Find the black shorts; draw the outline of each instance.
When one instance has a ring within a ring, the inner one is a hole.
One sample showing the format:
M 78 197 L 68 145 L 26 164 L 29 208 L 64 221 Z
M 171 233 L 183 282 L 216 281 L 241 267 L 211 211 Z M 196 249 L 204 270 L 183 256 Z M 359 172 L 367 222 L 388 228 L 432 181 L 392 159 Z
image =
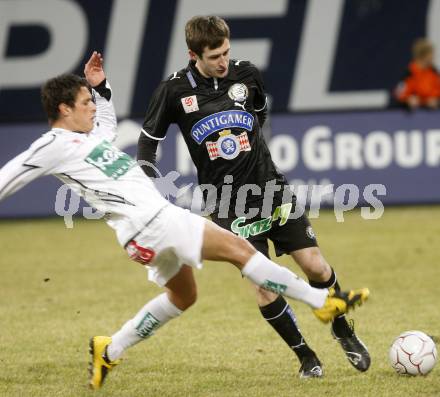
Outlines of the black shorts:
M 295 212 L 296 197 L 293 197 L 292 202 L 280 204 L 275 203 L 272 207 L 272 212 L 270 217 L 262 218 L 260 215 L 251 219 L 245 219 L 245 217 L 237 218 L 235 214 L 231 214 L 226 218 L 219 218 L 217 213 L 211 215 L 212 221 L 235 234 L 245 238 L 260 252 L 269 257 L 268 252 L 268 238 L 272 241 L 274 245 L 276 255 L 289 254 L 293 251 L 306 248 L 319 246 L 310 223 L 305 213 L 295 219 L 287 219 L 287 215 Z

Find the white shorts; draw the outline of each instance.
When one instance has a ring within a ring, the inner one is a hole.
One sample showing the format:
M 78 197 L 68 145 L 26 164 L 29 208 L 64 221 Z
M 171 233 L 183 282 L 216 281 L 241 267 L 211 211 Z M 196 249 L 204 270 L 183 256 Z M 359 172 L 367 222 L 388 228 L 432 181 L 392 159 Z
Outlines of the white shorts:
M 145 265 L 148 269 L 148 279 L 162 287 L 172 278 L 178 273 L 183 264 L 191 266 L 199 269 L 202 268 L 201 257 L 203 242 L 203 235 L 205 224 L 205 219 L 186 210 L 173 205 L 169 205 L 164 208 L 153 221 L 132 240 L 126 246 L 127 252 L 132 259 Z

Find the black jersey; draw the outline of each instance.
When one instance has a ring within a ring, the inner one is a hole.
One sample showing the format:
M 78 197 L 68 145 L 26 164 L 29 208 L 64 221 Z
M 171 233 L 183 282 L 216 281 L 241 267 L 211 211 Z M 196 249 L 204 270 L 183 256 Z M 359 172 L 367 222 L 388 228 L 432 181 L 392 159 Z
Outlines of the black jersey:
M 146 137 L 159 141 L 164 138 L 170 124 L 175 123 L 179 126 L 189 150 L 192 159 L 197 169 L 199 184 L 213 184 L 220 190 L 225 181 L 225 175 L 232 175 L 232 197 L 234 197 L 240 187 L 245 184 L 253 184 L 264 188 L 266 181 L 275 180 L 279 183 L 286 183 L 283 175 L 278 172 L 271 158 L 270 153 L 262 135 L 261 124 L 267 109 L 263 83 L 258 69 L 248 61 L 230 60 L 228 75 L 224 79 L 206 78 L 200 75 L 192 60 L 186 68 L 175 73 L 161 83 L 154 93 L 147 111 L 143 126 L 144 142 Z M 248 201 L 262 200 L 257 196 L 248 196 Z M 142 159 L 152 161 L 148 157 Z

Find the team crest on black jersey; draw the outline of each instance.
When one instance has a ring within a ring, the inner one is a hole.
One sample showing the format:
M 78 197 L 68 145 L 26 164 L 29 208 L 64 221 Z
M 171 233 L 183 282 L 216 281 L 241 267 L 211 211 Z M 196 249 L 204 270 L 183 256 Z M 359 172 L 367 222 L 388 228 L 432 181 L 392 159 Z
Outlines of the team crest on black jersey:
M 316 239 L 316 238 L 315 234 L 311 226 L 308 226 L 306 229 L 306 233 L 309 238 L 312 239 Z
M 241 103 L 246 101 L 248 96 L 248 89 L 246 85 L 242 83 L 237 83 L 235 84 L 234 84 L 229 88 L 228 93 L 229 97 L 234 101 L 239 102 Z

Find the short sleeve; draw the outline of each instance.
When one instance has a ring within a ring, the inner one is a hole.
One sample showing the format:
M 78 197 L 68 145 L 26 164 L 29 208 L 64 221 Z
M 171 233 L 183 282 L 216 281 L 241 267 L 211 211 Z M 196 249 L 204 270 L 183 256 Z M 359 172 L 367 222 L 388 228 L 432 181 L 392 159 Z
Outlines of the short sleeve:
M 253 67 L 253 73 L 256 84 L 256 91 L 254 99 L 254 108 L 257 112 L 261 111 L 265 109 L 267 105 L 267 101 L 264 84 L 261 73 L 260 72 L 256 67 Z
M 175 108 L 172 97 L 170 94 L 170 89 L 167 81 L 163 81 L 155 91 L 150 101 L 143 124 L 142 131 L 146 136 L 156 140 L 162 140 L 164 139 L 170 124 L 175 122 Z

